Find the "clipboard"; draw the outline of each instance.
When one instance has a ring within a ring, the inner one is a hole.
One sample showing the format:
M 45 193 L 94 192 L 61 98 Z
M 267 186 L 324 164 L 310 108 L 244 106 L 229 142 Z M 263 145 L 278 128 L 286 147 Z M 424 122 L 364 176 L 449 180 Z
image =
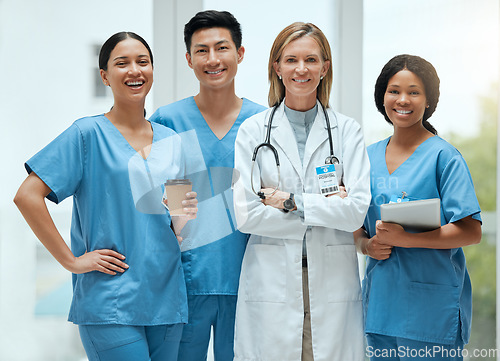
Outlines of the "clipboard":
M 422 232 L 436 229 L 441 226 L 440 207 L 440 198 L 432 198 L 432 199 L 409 201 L 404 202 L 383 204 L 380 206 L 381 220 L 385 222 L 396 223 L 402 226 L 407 231 L 418 232 Z

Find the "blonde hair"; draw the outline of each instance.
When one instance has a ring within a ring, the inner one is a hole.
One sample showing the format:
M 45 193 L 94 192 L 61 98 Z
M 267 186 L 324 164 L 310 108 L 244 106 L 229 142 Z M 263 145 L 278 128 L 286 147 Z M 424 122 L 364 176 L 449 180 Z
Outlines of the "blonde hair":
M 271 49 L 268 67 L 268 76 L 270 84 L 268 99 L 269 106 L 272 107 L 281 103 L 285 96 L 285 88 L 282 81 L 279 78 L 274 68 L 274 63 L 279 62 L 285 47 L 291 42 L 304 36 L 309 36 L 316 41 L 320 48 L 323 61 L 331 61 L 331 50 L 328 41 L 323 33 L 318 27 L 311 23 L 295 22 L 283 29 L 276 38 Z M 329 99 L 332 85 L 333 75 L 331 63 L 326 74 L 319 84 L 317 90 L 317 98 L 325 108 L 329 107 Z

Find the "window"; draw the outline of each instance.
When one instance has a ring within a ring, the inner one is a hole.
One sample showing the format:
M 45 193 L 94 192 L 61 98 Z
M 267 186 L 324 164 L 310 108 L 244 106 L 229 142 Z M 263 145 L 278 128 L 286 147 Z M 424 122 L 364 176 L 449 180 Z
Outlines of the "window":
M 105 98 L 111 96 L 111 92 L 109 88 L 103 84 L 98 67 L 97 65 L 91 69 L 93 79 L 93 96 L 96 98 Z M 98 64 L 98 59 L 101 45 L 92 45 L 92 52 L 94 60 L 93 59 L 92 64 Z

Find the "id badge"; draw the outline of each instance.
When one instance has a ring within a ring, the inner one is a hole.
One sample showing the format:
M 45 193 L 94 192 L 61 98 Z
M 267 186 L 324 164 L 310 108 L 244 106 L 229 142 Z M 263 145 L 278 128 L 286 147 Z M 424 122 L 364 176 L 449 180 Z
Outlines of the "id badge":
M 335 164 L 328 164 L 322 166 L 316 167 L 316 171 L 321 194 L 325 196 L 331 195 L 339 192 L 339 184 L 335 169 Z
M 389 203 L 398 203 L 410 201 L 409 200 L 408 198 L 404 198 L 407 196 L 405 192 L 402 192 L 402 196 L 398 197 L 397 195 L 392 195 L 390 200 Z

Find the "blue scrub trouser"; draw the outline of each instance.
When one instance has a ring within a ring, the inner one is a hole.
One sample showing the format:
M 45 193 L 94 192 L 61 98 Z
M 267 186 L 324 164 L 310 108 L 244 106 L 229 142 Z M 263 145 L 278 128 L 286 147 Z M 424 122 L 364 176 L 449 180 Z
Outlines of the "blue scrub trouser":
M 368 344 L 367 353 L 371 361 L 407 361 L 411 360 L 416 361 L 463 361 L 463 344 L 459 331 L 459 335 L 454 345 L 423 342 L 414 340 L 371 333 L 366 335 Z
M 232 361 L 234 357 L 234 327 L 237 296 L 223 295 L 188 295 L 188 310 L 189 318 L 188 323 L 184 327 L 183 333 L 179 349 L 178 361 L 206 361 L 211 329 L 213 325 L 213 335 L 214 361 Z
M 80 336 L 89 361 L 176 361 L 177 357 L 179 344 L 182 333 L 183 324 L 173 324 L 171 325 L 147 326 L 107 325 L 79 325 Z

